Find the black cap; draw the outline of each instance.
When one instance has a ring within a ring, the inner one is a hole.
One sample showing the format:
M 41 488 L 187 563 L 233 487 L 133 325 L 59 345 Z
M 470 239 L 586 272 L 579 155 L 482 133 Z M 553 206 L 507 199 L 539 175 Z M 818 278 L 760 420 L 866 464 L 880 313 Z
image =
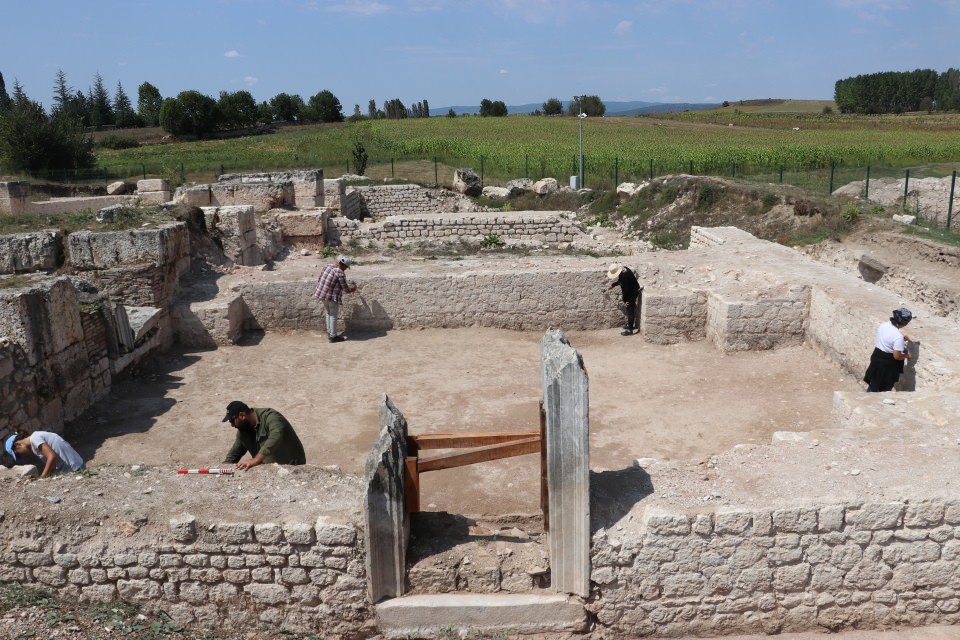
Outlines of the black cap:
M 223 422 L 231 421 L 239 412 L 250 412 L 250 408 L 244 403 L 236 400 L 231 402 L 227 405 L 226 414 L 222 421 Z

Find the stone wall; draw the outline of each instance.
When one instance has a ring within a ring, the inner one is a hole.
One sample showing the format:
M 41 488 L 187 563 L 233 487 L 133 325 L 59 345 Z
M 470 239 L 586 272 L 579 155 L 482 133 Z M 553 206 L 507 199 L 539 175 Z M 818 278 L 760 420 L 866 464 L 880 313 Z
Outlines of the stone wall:
M 404 184 L 362 187 L 356 187 L 356 191 L 359 195 L 361 200 L 361 212 L 364 217 L 381 218 L 388 216 L 417 216 L 427 214 L 438 214 L 443 212 L 442 202 L 432 196 L 431 191 L 420 186 Z
M 711 294 L 708 300 L 706 334 L 723 351 L 738 351 L 773 348 L 802 344 L 804 340 L 806 321 L 808 314 L 809 287 L 799 285 L 792 287 L 781 287 L 752 293 L 746 301 L 743 294 L 733 295 L 718 292 Z
M 191 185 L 178 188 L 174 194 L 174 201 L 200 207 L 217 206 L 236 206 L 251 205 L 258 214 L 278 207 L 292 207 L 300 209 L 311 209 L 324 206 L 324 182 L 322 169 L 315 170 L 246 174 L 222 174 L 216 183 L 203 185 Z
M 822 503 L 778 509 L 725 509 L 683 512 L 646 510 L 637 530 L 600 529 L 593 537 L 593 578 L 598 593 L 588 606 L 603 627 L 628 637 L 770 633 L 847 628 L 879 628 L 960 623 L 960 601 L 957 597 L 955 573 L 960 563 L 960 500 L 927 499 L 919 501 Z
M 428 240 L 442 240 L 452 242 L 463 240 L 478 242 L 489 236 L 496 236 L 505 241 L 541 244 L 545 243 L 558 244 L 571 242 L 584 234 L 566 212 L 531 212 L 416 215 L 390 216 L 377 221 L 365 223 L 343 218 L 333 218 L 329 220 L 331 240 L 344 244 L 354 240 L 387 244 L 408 245 Z
M 64 254 L 63 236 L 59 231 L 53 230 L 23 233 L 0 236 L 0 274 L 7 274 L 38 271 L 48 271 L 56 269 L 63 264 Z
M 141 605 L 147 612 L 166 612 L 177 624 L 212 629 L 246 630 L 263 624 L 342 637 L 367 637 L 373 612 L 366 601 L 362 537 L 354 518 L 315 505 L 301 506 L 299 515 L 267 520 L 257 518 L 257 510 L 249 509 L 247 518 L 217 518 L 218 509 L 203 509 L 210 501 L 225 500 L 206 478 L 186 486 L 173 469 L 148 469 L 136 466 L 127 469 L 102 468 L 96 477 L 63 479 L 89 497 L 113 492 L 116 484 L 129 489 L 124 510 L 73 498 L 63 480 L 53 479 L 20 487 L 32 502 L 48 502 L 42 498 L 53 490 L 64 499 L 46 517 L 24 522 L 10 516 L 0 522 L 0 582 L 34 586 L 57 592 L 60 596 L 87 602 L 127 601 Z M 345 482 L 353 488 L 353 481 L 321 472 L 301 471 L 300 480 L 311 482 L 310 492 L 321 496 L 323 487 L 336 494 Z M 359 487 L 354 487 L 350 502 L 359 508 Z M 266 466 L 257 472 L 272 475 Z
M 96 324 L 95 319 L 82 317 L 76 290 L 68 277 L 59 277 L 27 288 L 0 290 L 0 374 L 0 388 L 4 389 L 0 403 L 0 437 L 19 429 L 60 431 L 66 421 L 72 420 L 110 390 L 109 360 L 93 335 L 89 344 L 86 339 L 85 328 Z

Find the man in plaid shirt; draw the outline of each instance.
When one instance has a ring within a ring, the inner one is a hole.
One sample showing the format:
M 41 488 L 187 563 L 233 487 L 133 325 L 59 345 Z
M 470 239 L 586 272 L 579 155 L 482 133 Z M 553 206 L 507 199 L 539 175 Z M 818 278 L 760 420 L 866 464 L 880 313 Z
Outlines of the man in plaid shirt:
M 328 341 L 332 343 L 344 341 L 344 336 L 337 334 L 337 321 L 344 291 L 351 293 L 357 291 L 357 285 L 346 282 L 345 271 L 351 266 L 351 259 L 346 256 L 340 256 L 336 263 L 326 265 L 320 275 L 316 289 L 313 296 L 323 301 L 326 313 Z

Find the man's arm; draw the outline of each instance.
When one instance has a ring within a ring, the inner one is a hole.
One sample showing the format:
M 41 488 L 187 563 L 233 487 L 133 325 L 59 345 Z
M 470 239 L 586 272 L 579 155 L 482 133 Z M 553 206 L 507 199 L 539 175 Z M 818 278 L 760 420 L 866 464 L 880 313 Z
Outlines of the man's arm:
M 230 463 L 230 464 L 239 462 L 243 456 L 248 452 L 247 448 L 241 441 L 239 437 L 237 437 L 234 443 L 228 452 L 224 460 L 225 463 Z
M 284 423 L 279 414 L 268 411 L 266 415 L 257 415 L 258 419 L 263 421 L 263 427 L 267 432 L 267 438 L 259 448 L 259 452 L 249 460 L 238 463 L 235 468 L 242 470 L 246 470 L 259 465 L 268 457 L 272 455 L 278 443 L 283 439 Z
M 42 443 L 39 448 L 39 449 L 45 460 L 45 465 L 40 477 L 44 478 L 50 475 L 55 468 L 59 457 L 48 444 Z

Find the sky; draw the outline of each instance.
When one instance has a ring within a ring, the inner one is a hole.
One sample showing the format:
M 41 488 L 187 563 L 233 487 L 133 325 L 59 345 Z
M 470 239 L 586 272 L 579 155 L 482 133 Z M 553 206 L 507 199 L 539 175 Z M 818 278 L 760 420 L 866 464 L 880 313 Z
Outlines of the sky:
M 426 99 L 432 110 L 452 105 L 477 105 L 484 98 L 512 105 L 543 102 L 552 96 L 566 101 L 579 94 L 598 95 L 603 101 L 716 102 L 764 98 L 831 99 L 837 79 L 883 71 L 960 68 L 960 0 L 612 0 L 604 2 L 559 0 L 106 0 L 37 0 L 6 2 L 0 16 L 0 69 L 9 93 L 18 80 L 29 97 L 50 107 L 57 70 L 62 70 L 71 89 L 87 92 L 98 72 L 112 97 L 119 82 L 135 105 L 140 84 L 150 81 L 165 98 L 193 89 L 217 99 L 220 91 L 248 90 L 259 103 L 285 91 L 306 99 L 324 89 L 335 93 L 348 116 L 356 103 L 365 114 L 368 102 L 398 98 L 407 105 Z

